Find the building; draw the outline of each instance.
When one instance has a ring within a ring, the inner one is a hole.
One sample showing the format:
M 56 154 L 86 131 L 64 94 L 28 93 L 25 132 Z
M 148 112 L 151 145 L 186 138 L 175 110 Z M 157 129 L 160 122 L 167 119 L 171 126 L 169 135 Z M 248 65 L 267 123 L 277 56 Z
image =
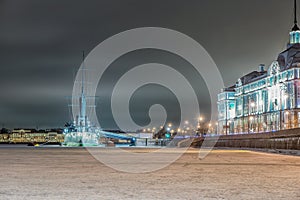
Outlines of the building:
M 223 134 L 253 133 L 275 131 L 300 127 L 300 30 L 297 24 L 296 11 L 296 0 L 294 2 L 294 25 L 289 35 L 289 42 L 286 50 L 279 54 L 276 61 L 275 59 L 266 71 L 264 65 L 260 65 L 258 70 L 250 73 L 238 79 L 235 85 L 228 88 L 224 88 L 218 96 L 218 133 Z
M 235 116 L 235 90 L 234 86 L 230 86 L 232 87 L 222 89 L 222 91 L 218 96 L 218 109 L 219 113 L 218 118 L 218 133 L 225 135 L 226 135 L 231 132 L 233 123 L 232 123 Z
M 7 131 L 9 132 L 0 133 L 0 143 L 16 143 L 14 144 L 23 143 L 60 143 L 64 142 L 64 136 L 60 130 L 58 130 L 38 131 L 34 129 L 13 129 L 11 132 Z

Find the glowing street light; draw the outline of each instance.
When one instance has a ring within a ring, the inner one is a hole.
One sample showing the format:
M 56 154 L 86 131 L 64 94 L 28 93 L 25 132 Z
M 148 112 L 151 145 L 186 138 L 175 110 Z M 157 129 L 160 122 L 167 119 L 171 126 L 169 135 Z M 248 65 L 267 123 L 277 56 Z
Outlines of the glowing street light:
M 216 134 L 218 134 L 219 130 L 218 126 L 218 122 L 215 123 L 216 127 Z
M 208 133 L 211 133 L 211 128 L 212 124 L 210 122 L 208 125 Z

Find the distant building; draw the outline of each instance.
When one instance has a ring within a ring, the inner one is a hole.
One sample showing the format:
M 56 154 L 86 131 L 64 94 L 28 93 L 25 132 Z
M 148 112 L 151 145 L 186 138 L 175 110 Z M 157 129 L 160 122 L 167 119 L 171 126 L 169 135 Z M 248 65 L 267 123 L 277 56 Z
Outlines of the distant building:
M 279 54 L 277 60 L 272 63 L 266 71 L 264 65 L 260 65 L 258 70 L 250 73 L 238 79 L 235 85 L 228 88 L 224 88 L 218 96 L 218 134 L 253 133 L 275 131 L 300 127 L 300 30 L 297 24 L 296 15 L 296 0 L 295 3 L 295 16 L 294 25 L 290 33 L 289 42 L 286 50 Z
M 0 143 L 60 143 L 64 142 L 64 135 L 63 135 L 61 130 L 59 129 L 53 129 L 46 131 L 47 130 L 38 131 L 34 129 L 12 129 L 14 130 L 10 131 L 1 132 L 0 137 Z

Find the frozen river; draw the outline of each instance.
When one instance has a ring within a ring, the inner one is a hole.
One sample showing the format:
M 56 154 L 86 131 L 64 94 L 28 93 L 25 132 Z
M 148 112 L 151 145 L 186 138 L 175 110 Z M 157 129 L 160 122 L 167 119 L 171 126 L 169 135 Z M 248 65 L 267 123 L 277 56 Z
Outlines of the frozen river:
M 47 148 L 7 147 L 1 146 L 0 151 L 0 199 L 96 199 L 224 199 L 300 199 L 300 157 L 274 154 L 261 153 L 242 150 L 214 150 L 203 160 L 198 159 L 198 149 L 190 149 L 174 163 L 163 169 L 154 172 L 141 174 L 132 174 L 117 171 L 106 166 L 93 158 L 85 148 Z M 153 151 L 153 149 L 127 148 L 126 151 L 143 152 Z M 166 152 L 171 154 L 173 150 Z

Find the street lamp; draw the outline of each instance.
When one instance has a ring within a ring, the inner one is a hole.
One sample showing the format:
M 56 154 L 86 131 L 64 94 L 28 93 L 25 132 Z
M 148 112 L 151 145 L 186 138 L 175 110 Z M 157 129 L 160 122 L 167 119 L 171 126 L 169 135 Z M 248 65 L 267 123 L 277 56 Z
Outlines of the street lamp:
M 152 133 L 153 135 L 156 131 L 156 127 L 153 127 L 152 129 Z
M 287 110 L 285 113 L 286 114 L 287 122 L 287 129 L 291 128 L 290 127 L 289 113 Z
M 251 101 L 250 106 L 251 107 L 251 114 L 254 114 L 256 112 L 254 111 L 255 103 L 254 100 Z M 257 118 L 257 125 L 258 125 L 258 116 L 255 117 Z M 253 120 L 253 117 L 252 117 Z M 257 112 L 257 111 L 256 111 Z
M 252 125 L 253 116 L 251 116 L 250 115 L 249 119 L 248 123 L 249 121 L 248 128 L 248 134 L 250 131 L 250 120 L 251 122 L 251 127 Z M 252 132 L 253 132 L 253 131 L 252 130 Z
M 210 122 L 208 125 L 209 129 L 209 133 L 211 133 L 211 128 L 212 124 Z
M 201 116 L 199 116 L 198 121 L 198 125 L 197 126 L 199 134 L 201 134 L 204 132 L 201 133 L 201 129 L 202 127 L 201 122 L 203 121 L 203 117 Z
M 229 124 L 226 124 L 226 128 L 227 126 L 228 128 L 226 131 L 229 131 L 228 132 L 229 135 L 230 131 L 231 120 L 227 120 L 229 121 L 227 123 Z M 227 132 L 226 132 L 226 136 L 227 134 Z
M 250 105 L 252 109 L 251 112 L 253 112 L 253 109 L 255 105 L 254 101 L 253 103 L 252 101 Z
M 203 117 L 200 116 L 199 119 L 199 125 L 201 128 L 201 124 L 203 120 Z
M 218 122 L 215 123 L 216 127 L 216 133 L 218 136 Z

